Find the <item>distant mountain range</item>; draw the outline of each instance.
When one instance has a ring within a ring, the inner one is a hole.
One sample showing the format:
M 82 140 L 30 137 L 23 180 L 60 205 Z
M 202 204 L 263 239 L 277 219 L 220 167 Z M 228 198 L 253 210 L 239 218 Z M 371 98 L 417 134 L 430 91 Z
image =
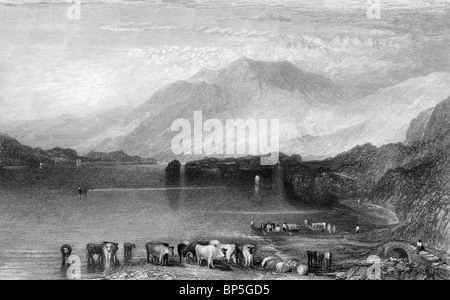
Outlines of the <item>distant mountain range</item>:
M 121 151 L 116 151 L 107 153 L 103 152 L 98 152 L 92 151 L 82 157 L 84 162 L 115 162 L 124 163 L 137 162 L 156 163 L 156 160 L 152 158 L 142 158 L 138 156 L 128 156 L 125 152 Z
M 18 166 L 27 165 L 31 166 L 33 165 L 37 166 L 41 163 L 45 164 L 66 163 L 75 163 L 78 156 L 75 150 L 56 148 L 46 151 L 40 148 L 33 148 L 28 146 L 24 146 L 15 139 L 5 134 L 0 134 L 0 166 Z
M 177 133 L 170 130 L 173 121 L 180 118 L 186 119 L 193 123 L 194 111 L 203 111 L 203 120 L 214 118 L 224 122 L 228 119 L 280 119 L 280 151 L 288 154 L 299 153 L 306 159 L 313 159 L 331 157 L 359 145 L 370 143 L 378 147 L 388 143 L 408 142 L 418 137 L 411 137 L 407 130 L 411 121 L 423 111 L 431 108 L 450 95 L 450 73 L 434 73 L 427 76 L 412 78 L 400 84 L 379 91 L 360 100 L 349 100 L 345 91 L 324 76 L 302 71 L 290 62 L 271 62 L 255 61 L 244 57 L 219 71 L 203 70 L 188 80 L 175 82 L 158 90 L 144 104 L 137 108 L 123 107 L 94 116 L 67 117 L 42 121 L 30 121 L 14 127 L 8 126 L 7 132 L 24 143 L 45 148 L 57 146 L 72 148 L 83 154 L 92 150 L 102 152 L 121 151 L 143 157 L 155 157 L 160 161 L 169 161 L 175 158 L 182 160 L 194 160 L 202 157 L 178 157 L 173 154 L 170 147 L 172 139 Z
M 228 119 L 280 119 L 281 141 L 286 141 L 298 136 L 309 134 L 315 134 L 319 135 L 329 131 L 332 126 L 326 119 L 326 111 L 330 111 L 345 100 L 345 93 L 328 79 L 314 74 L 301 71 L 289 62 L 261 62 L 243 58 L 217 72 L 205 70 L 201 71 L 190 80 L 176 82 L 158 91 L 141 107 L 132 115 L 142 121 L 133 131 L 115 138 L 111 138 L 104 141 L 95 148 L 104 151 L 119 149 L 138 155 L 153 155 L 166 161 L 174 158 L 170 146 L 175 133 L 170 130 L 173 121 L 180 118 L 188 120 L 193 124 L 194 111 L 202 111 L 204 120 L 214 118 L 220 120 L 224 123 Z
M 135 162 L 156 163 L 156 160 L 149 158 L 143 158 L 135 156 L 130 156 L 122 151 L 109 153 L 91 152 L 84 156 L 79 156 L 75 150 L 71 149 L 64 149 L 57 147 L 52 149 L 46 150 L 23 145 L 15 139 L 5 134 L 0 134 L 0 167 L 5 166 L 38 166 L 42 163 L 47 165 L 60 164 L 75 164 L 78 158 L 85 162 L 117 162 L 124 163 Z
M 334 121 L 335 129 L 332 133 L 316 136 L 308 135 L 291 140 L 286 148 L 291 152 L 300 153 L 306 156 L 313 156 L 317 158 L 324 158 L 336 155 L 359 145 L 370 143 L 376 146 L 380 146 L 390 143 L 398 143 L 413 139 L 407 132 L 410 127 L 410 122 L 420 114 L 430 114 L 431 110 L 441 101 L 450 95 L 450 73 L 435 73 L 422 77 L 412 78 L 398 85 L 383 89 L 363 99 L 347 103 L 339 108 L 340 111 L 336 112 L 337 117 Z

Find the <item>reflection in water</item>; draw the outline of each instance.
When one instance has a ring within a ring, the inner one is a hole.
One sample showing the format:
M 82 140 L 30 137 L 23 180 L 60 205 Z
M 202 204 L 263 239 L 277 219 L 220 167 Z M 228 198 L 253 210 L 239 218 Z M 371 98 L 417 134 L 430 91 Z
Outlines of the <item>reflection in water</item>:
M 165 187 L 166 186 L 167 187 L 166 192 L 167 199 L 168 201 L 168 205 L 175 211 L 179 210 L 180 201 L 182 190 L 183 189 L 170 188 L 173 187 L 180 187 L 182 184 L 181 180 L 179 176 L 175 176 L 177 177 L 166 177 Z
M 312 222 L 324 222 L 335 224 L 341 231 L 354 229 L 357 224 L 366 228 L 371 224 L 362 224 L 355 213 L 339 205 L 322 206 L 312 201 L 303 201 L 290 196 L 289 191 L 284 188 L 280 169 L 271 172 L 244 172 L 235 176 L 222 176 L 213 172 L 188 179 L 183 174 L 177 180 L 165 180 L 165 165 L 108 165 L 84 164 L 82 168 L 55 166 L 45 167 L 43 171 L 31 168 L 16 171 L 0 170 L 0 186 L 4 188 L 6 195 L 0 198 L 0 240 L 9 241 L 0 244 L 0 279 L 15 277 L 29 279 L 67 278 L 67 268 L 61 268 L 60 246 L 66 243 L 72 245 L 74 252 L 81 260 L 82 279 L 100 278 L 106 270 L 101 264 L 88 264 L 85 257 L 87 244 L 93 241 L 114 240 L 122 245 L 126 242 L 136 243 L 137 247 L 132 260 L 121 260 L 121 265 L 147 257 L 144 244 L 150 241 L 164 241 L 174 245 L 181 241 L 202 238 L 234 241 L 235 237 L 252 239 L 248 224 L 252 221 L 259 224 L 268 222 L 302 224 L 306 218 Z M 72 187 L 83 183 L 89 184 L 91 188 L 88 198 L 77 199 Z M 20 190 L 7 188 L 18 182 L 25 187 Z M 256 175 L 260 176 L 259 185 L 255 184 Z M 121 250 L 118 257 L 124 257 Z M 53 192 L 48 193 L 50 186 Z M 65 186 L 61 187 L 62 180 Z
M 254 183 L 255 191 L 254 196 L 257 197 L 259 196 L 259 191 L 260 177 L 258 174 L 255 178 L 255 185 Z
M 61 266 L 60 271 L 60 278 L 63 279 L 68 279 L 67 276 L 68 267 L 66 266 Z

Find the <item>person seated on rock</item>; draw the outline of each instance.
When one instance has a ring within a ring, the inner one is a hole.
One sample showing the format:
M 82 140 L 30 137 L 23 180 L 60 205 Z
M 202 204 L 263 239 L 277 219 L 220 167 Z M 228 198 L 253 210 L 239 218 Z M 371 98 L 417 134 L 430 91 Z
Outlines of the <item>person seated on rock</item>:
M 426 250 L 425 249 L 425 248 L 422 242 L 422 240 L 418 240 L 420 241 L 417 243 L 417 253 L 419 253 Z
M 287 232 L 287 224 L 285 221 L 284 224 L 282 226 L 282 230 L 283 232 Z

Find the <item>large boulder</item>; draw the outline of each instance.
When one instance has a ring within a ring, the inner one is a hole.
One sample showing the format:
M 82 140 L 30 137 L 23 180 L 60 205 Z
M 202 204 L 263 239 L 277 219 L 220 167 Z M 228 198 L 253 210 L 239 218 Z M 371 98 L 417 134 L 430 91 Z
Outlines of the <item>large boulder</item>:
M 166 168 L 166 178 L 171 179 L 175 179 L 180 177 L 181 166 L 181 162 L 177 160 L 174 160 L 170 162 Z
M 283 262 L 283 260 L 278 256 L 265 257 L 261 265 L 263 269 L 270 270 L 276 270 L 276 267 L 278 263 Z
M 366 280 L 367 278 L 368 270 L 368 266 L 364 266 L 362 265 L 360 266 L 353 266 L 347 273 L 347 280 Z
M 289 265 L 289 266 L 291 270 L 296 270 L 300 264 L 301 264 L 299 260 L 295 259 L 290 259 L 285 262 Z
M 307 274 L 309 270 L 307 265 L 300 264 L 297 268 L 296 270 L 298 275 L 299 275 L 303 276 Z
M 290 271 L 291 271 L 291 269 L 289 265 L 285 262 L 279 262 L 276 266 L 276 272 L 279 273 L 286 273 Z

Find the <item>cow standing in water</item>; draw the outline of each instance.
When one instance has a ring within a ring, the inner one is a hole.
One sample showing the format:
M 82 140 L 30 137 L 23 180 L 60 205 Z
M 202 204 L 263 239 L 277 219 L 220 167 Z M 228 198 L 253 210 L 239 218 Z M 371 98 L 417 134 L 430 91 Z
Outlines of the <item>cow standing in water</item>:
M 61 246 L 60 250 L 62 257 L 62 266 L 66 266 L 67 261 L 70 256 L 72 252 L 72 247 L 70 246 L 71 245 L 65 244 Z
M 117 243 L 109 242 L 105 242 L 101 245 L 103 245 L 102 249 L 103 255 L 104 260 L 105 258 L 105 266 L 108 267 L 110 266 L 110 262 L 114 264 L 118 262 L 117 253 L 118 249 L 119 249 L 118 245 L 120 245 Z
M 104 242 L 100 244 L 94 244 L 90 243 L 86 245 L 86 256 L 88 264 L 94 263 L 95 265 L 94 255 L 98 255 L 98 263 L 107 265 L 108 267 L 110 263 L 117 263 L 118 261 L 117 255 L 118 247 L 119 243 L 108 242 Z
M 168 265 L 169 261 L 169 255 L 174 255 L 174 247 L 170 247 L 169 244 L 165 243 L 147 243 L 146 245 L 147 257 L 147 262 L 150 263 L 150 257 L 152 261 L 160 264 L 161 265 Z
M 125 259 L 129 259 L 132 258 L 132 249 L 135 249 L 136 247 L 136 245 L 131 243 L 124 243 L 124 255 Z
M 92 264 L 91 263 L 95 264 L 94 255 L 97 255 L 98 257 L 98 262 L 101 263 L 103 262 L 103 254 L 104 256 L 103 249 L 103 244 L 94 244 L 90 243 L 86 245 L 86 257 L 88 265 Z

